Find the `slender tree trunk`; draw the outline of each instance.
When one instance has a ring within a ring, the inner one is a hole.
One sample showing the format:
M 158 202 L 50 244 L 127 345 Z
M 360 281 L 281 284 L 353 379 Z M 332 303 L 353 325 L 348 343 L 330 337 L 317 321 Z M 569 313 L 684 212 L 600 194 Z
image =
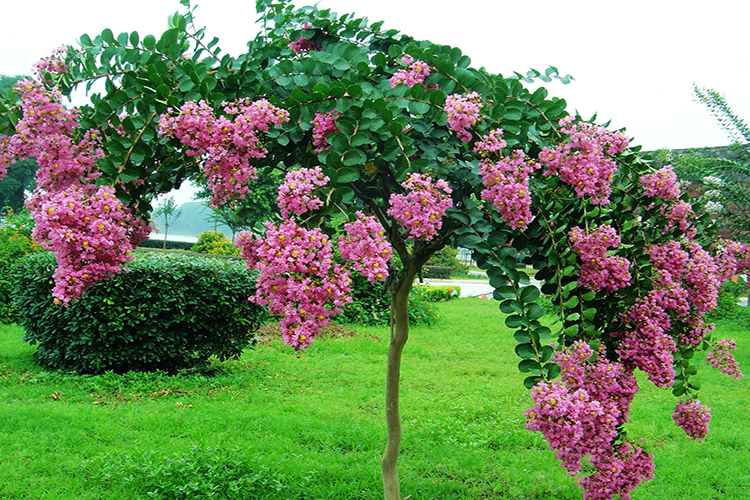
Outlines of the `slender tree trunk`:
M 165 229 L 163 245 L 163 250 L 166 250 L 168 233 L 168 224 L 165 224 Z
M 410 266 L 405 271 L 405 275 L 397 290 L 392 294 L 391 303 L 391 310 L 393 322 L 391 329 L 391 339 L 388 351 L 386 381 L 386 395 L 385 402 L 386 406 L 387 442 L 385 451 L 381 464 L 385 500 L 401 500 L 397 468 L 397 462 L 401 439 L 401 423 L 399 409 L 400 367 L 403 348 L 408 338 L 409 325 L 408 308 L 408 299 L 415 275 L 415 270 Z

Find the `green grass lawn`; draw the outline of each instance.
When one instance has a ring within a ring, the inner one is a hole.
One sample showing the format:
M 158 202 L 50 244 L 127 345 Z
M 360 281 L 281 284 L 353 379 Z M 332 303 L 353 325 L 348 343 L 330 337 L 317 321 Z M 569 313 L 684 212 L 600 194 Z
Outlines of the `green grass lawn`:
M 32 362 L 34 348 L 23 343 L 19 327 L 0 327 L 0 499 L 161 499 L 184 498 L 303 499 L 375 499 L 381 497 L 379 462 L 386 435 L 382 408 L 387 328 L 361 328 L 362 336 L 318 341 L 299 358 L 279 341 L 247 351 L 239 361 L 230 361 L 213 376 L 148 374 L 73 376 L 44 371 Z M 494 302 L 464 299 L 440 304 L 442 317 L 437 326 L 413 328 L 404 356 L 402 387 L 403 448 L 399 464 L 402 494 L 413 499 L 581 499 L 575 479 L 566 475 L 540 434 L 525 431 L 523 413 L 531 401 L 517 371 L 512 339 Z M 700 372 L 705 388 L 700 400 L 714 410 L 711 431 L 705 442 L 693 442 L 671 422 L 675 398 L 643 381 L 631 414 L 630 435 L 656 456 L 656 478 L 634 490 L 633 499 L 750 499 L 750 392 L 747 378 L 736 381 L 707 367 Z M 737 338 L 739 365 L 750 372 L 750 332 L 726 321 L 718 326 L 718 335 Z

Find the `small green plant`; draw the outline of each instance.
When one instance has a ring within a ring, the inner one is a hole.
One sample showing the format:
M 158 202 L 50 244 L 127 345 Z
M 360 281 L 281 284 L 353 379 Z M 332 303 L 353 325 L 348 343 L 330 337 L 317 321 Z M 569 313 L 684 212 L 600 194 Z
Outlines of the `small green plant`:
M 239 356 L 253 340 L 253 333 L 259 325 L 263 309 L 248 300 L 255 290 L 255 281 L 244 263 L 220 259 L 172 254 L 147 253 L 138 255 L 128 266 L 130 270 L 91 287 L 79 300 L 66 307 L 52 305 L 51 290 L 55 260 L 52 254 L 33 255 L 22 259 L 17 268 L 14 299 L 19 315 L 19 322 L 26 330 L 25 339 L 32 344 L 37 343 L 36 361 L 45 367 L 83 373 L 91 373 L 162 370 L 171 372 L 204 364 L 213 356 L 223 359 Z
M 200 234 L 197 242 L 191 249 L 193 252 L 216 255 L 239 255 L 240 251 L 238 247 L 234 246 L 223 233 L 216 231 L 207 231 Z
M 456 286 L 429 286 L 422 285 L 418 286 L 415 286 L 415 290 L 421 291 L 429 301 L 434 302 L 451 300 L 460 297 L 461 292 L 461 288 Z
M 457 259 L 458 249 L 450 246 L 445 246 L 430 257 L 425 266 L 425 272 L 429 268 L 435 267 L 446 268 L 450 269 L 449 275 L 445 278 L 449 278 L 455 276 L 462 276 L 466 275 L 468 267 Z M 437 278 L 439 276 L 429 276 Z
M 26 255 L 40 252 L 44 250 L 32 240 L 31 235 L 34 222 L 30 215 L 26 212 L 16 213 L 11 207 L 4 207 L 0 212 L 0 323 L 14 323 L 17 319 L 15 309 L 12 303 L 12 284 L 10 278 L 17 260 Z

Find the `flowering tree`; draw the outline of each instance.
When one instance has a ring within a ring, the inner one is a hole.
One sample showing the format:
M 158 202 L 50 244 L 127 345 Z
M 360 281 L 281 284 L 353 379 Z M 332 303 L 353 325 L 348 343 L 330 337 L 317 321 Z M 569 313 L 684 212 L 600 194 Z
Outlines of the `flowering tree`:
M 382 466 L 385 499 L 401 499 L 396 464 L 400 446 L 399 377 L 402 352 L 409 336 L 407 297 L 427 258 L 450 242 L 471 249 L 478 266 L 486 270 L 508 327 L 515 331 L 516 354 L 535 405 L 526 414 L 528 428 L 542 432 L 569 474 L 579 474 L 586 499 L 627 498 L 633 487 L 652 476 L 653 457 L 631 442 L 625 431 L 630 402 L 638 388 L 633 372 L 640 368 L 656 386 L 669 387 L 679 399 L 674 419 L 693 439 L 705 436 L 710 415 L 697 399 L 695 352 L 714 347 L 711 363 L 738 377 L 731 341 L 714 341 L 702 316 L 715 305 L 719 283 L 750 263 L 750 248 L 731 242 L 715 241 L 677 189 L 671 168 L 656 171 L 639 158 L 622 131 L 613 132 L 566 114 L 566 101 L 548 97 L 545 88 L 529 91 L 518 74 L 508 78 L 472 68 L 459 49 L 417 40 L 354 17 L 308 7 L 297 9 L 281 0 L 257 0 L 265 29 L 238 58 L 220 54 L 216 39 L 207 42 L 192 22 L 192 11 L 174 15 L 161 38 L 124 33 L 116 37 L 107 30 L 39 63 L 39 82 L 23 81 L 17 90 L 21 103 L 9 106 L 13 128 L 3 140 L 0 162 L 33 155 L 40 162 L 39 188 L 29 205 L 37 221 L 36 238 L 58 255 L 55 298 L 65 304 L 128 260 L 128 250 L 142 236 L 153 193 L 168 191 L 190 176 L 205 176 L 215 206 L 248 196 L 247 182 L 275 168 L 286 176 L 277 196 L 282 222 L 267 223 L 264 235 L 244 234 L 237 239 L 248 265 L 260 270 L 255 302 L 282 316 L 283 340 L 297 351 L 308 348 L 321 327 L 348 301 L 350 266 L 374 282 L 384 281 L 391 295 L 391 337 L 388 351 L 385 407 L 388 435 Z M 99 80 L 105 91 L 91 95 L 91 105 L 77 112 L 63 109 L 57 94 Z M 536 302 L 542 292 L 550 295 L 560 317 L 554 331 L 540 322 L 545 310 Z M 514 266 L 522 249 L 543 283 L 539 290 Z M 327 224 L 333 218 L 346 217 L 345 234 L 336 242 Z M 544 73 L 530 71 L 528 78 L 568 80 L 551 67 Z M 334 242 L 348 265 L 333 263 Z M 389 262 L 397 254 L 400 268 Z

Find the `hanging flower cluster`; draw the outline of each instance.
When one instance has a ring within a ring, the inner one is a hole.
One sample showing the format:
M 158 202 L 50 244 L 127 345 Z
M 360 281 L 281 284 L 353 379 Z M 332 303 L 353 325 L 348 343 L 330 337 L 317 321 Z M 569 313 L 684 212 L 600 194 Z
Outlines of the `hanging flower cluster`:
M 33 236 L 44 248 L 55 253 L 58 266 L 54 274 L 55 285 L 52 291 L 55 302 L 65 305 L 79 297 L 92 285 L 121 271 L 122 265 L 132 259 L 132 250 L 147 237 L 149 229 L 143 221 L 136 221 L 128 209 L 119 202 L 112 187 L 102 186 L 97 189 L 91 184 L 85 186 L 73 185 L 62 191 L 33 199 L 29 205 L 36 221 Z
M 395 88 L 399 84 L 404 83 L 410 88 L 419 83 L 423 83 L 430 74 L 431 71 L 429 65 L 423 61 L 417 60 L 416 62 L 410 55 L 404 55 L 400 61 L 407 66 L 407 68 L 397 70 L 390 79 L 391 88 Z
M 159 133 L 178 139 L 189 148 L 186 152 L 189 156 L 207 156 L 203 165 L 203 170 L 208 180 L 208 187 L 212 192 L 211 203 L 214 208 L 234 199 L 243 199 L 250 190 L 247 185 L 249 181 L 257 178 L 257 169 L 249 162 L 265 157 L 267 151 L 261 144 L 259 133 L 268 131 L 271 125 L 279 126 L 290 118 L 288 112 L 274 106 L 264 99 L 253 101 L 244 99 L 225 104 L 224 111 L 228 116 L 234 116 L 234 121 L 224 116 L 216 117 L 212 108 L 203 100 L 198 102 L 192 101 L 183 105 L 177 115 L 172 108 L 159 119 Z
M 295 171 L 291 171 L 286 174 L 285 180 L 281 185 L 277 196 L 278 204 L 282 218 L 286 219 L 289 218 L 291 213 L 301 215 L 311 210 L 315 210 L 323 206 L 323 202 L 312 193 L 318 188 L 325 186 L 330 179 L 328 176 L 323 175 L 321 168 L 318 166 L 312 169 L 304 168 Z
M 623 151 L 628 147 L 629 140 L 622 132 L 609 132 L 603 127 L 583 122 L 574 124 L 572 115 L 560 120 L 561 132 L 569 136 L 569 140 L 552 149 L 545 147 L 539 155 L 539 161 L 548 168 L 544 175 L 559 175 L 562 181 L 573 186 L 578 197 L 590 196 L 593 204 L 608 204 L 611 191 L 611 183 L 618 164 L 610 157 Z
M 661 206 L 661 213 L 667 220 L 667 224 L 662 234 L 666 234 L 671 228 L 676 227 L 690 240 L 696 235 L 696 229 L 694 223 L 696 218 L 691 204 L 685 201 L 679 200 L 672 204 L 665 204 Z
M 604 290 L 612 292 L 629 285 L 631 281 L 631 275 L 629 270 L 630 264 L 628 259 L 607 254 L 607 249 L 617 249 L 622 240 L 613 227 L 606 225 L 602 225 L 590 231 L 585 231 L 577 226 L 570 230 L 569 237 L 573 248 L 581 259 L 580 277 L 578 281 L 579 285 L 587 287 L 593 290 Z
M 349 262 L 364 276 L 371 282 L 383 281 L 389 276 L 388 263 L 393 255 L 392 247 L 385 237 L 383 228 L 379 221 L 373 216 L 367 216 L 359 210 L 356 214 L 356 221 L 343 225 L 347 236 L 339 237 L 338 246 L 341 257 Z
M 326 137 L 332 133 L 339 132 L 339 128 L 335 123 L 336 119 L 340 116 L 340 112 L 335 109 L 326 113 L 316 113 L 314 118 L 311 122 L 313 126 L 312 135 L 314 151 L 318 153 L 330 148 L 332 146 L 326 142 Z
M 677 198 L 679 194 L 679 190 L 677 181 L 677 177 L 673 169 L 672 165 L 666 165 L 654 173 L 642 175 L 640 180 L 644 188 L 644 195 L 659 197 L 666 200 L 672 200 Z
M 723 282 L 727 280 L 732 276 L 738 274 L 743 270 L 750 269 L 750 245 L 730 240 L 719 239 L 716 248 L 715 263 L 717 267 L 717 273 L 720 281 Z
M 287 220 L 277 226 L 267 221 L 265 237 L 257 238 L 250 232 L 244 232 L 238 237 L 236 245 L 242 249 L 241 254 L 250 268 L 259 270 L 256 294 L 250 299 L 260 305 L 267 306 L 270 313 L 283 316 L 280 324 L 285 343 L 298 350 L 307 348 L 321 328 L 329 322 L 330 317 L 342 311 L 341 307 L 350 300 L 350 272 L 342 266 L 332 262 L 333 254 L 330 239 L 319 228 L 305 229 L 292 220 Z
M 498 211 L 503 219 L 511 228 L 524 230 L 533 219 L 531 208 L 532 203 L 528 179 L 530 174 L 539 167 L 538 163 L 527 157 L 523 151 L 515 150 L 510 157 L 505 157 L 495 163 L 485 159 L 479 165 L 482 178 L 482 182 L 485 187 L 481 193 L 481 198 L 491 203 Z M 491 143 L 488 147 L 496 147 L 501 143 Z
M 542 432 L 564 467 L 571 475 L 579 473 L 587 455 L 596 470 L 594 474 L 581 480 L 580 484 L 584 489 L 584 498 L 611 498 L 611 493 L 607 497 L 607 488 L 615 487 L 615 491 L 625 495 L 642 481 L 650 478 L 654 468 L 653 457 L 625 444 L 613 445 L 618 432 L 617 428 L 628 420 L 630 405 L 638 387 L 633 372 L 620 363 L 608 360 L 603 346 L 597 353 L 584 341 L 577 341 L 569 348 L 557 352 L 555 360 L 561 367 L 561 381 L 539 383 L 530 392 L 536 405 L 526 412 L 526 428 Z
M 736 350 L 736 344 L 735 340 L 722 339 L 713 344 L 711 351 L 706 355 L 707 363 L 714 368 L 720 368 L 722 373 L 728 374 L 734 379 L 744 377 L 734 356 L 732 352 Z
M 53 50 L 52 54 L 49 56 L 41 59 L 34 64 L 34 73 L 37 79 L 41 82 L 45 82 L 50 81 L 44 78 L 44 73 L 49 73 L 55 75 L 62 75 L 68 72 L 68 67 L 64 59 L 64 57 L 68 49 L 68 46 L 62 46 Z
M 706 436 L 709 430 L 708 425 L 711 419 L 710 409 L 704 405 L 700 405 L 700 401 L 696 400 L 685 401 L 679 401 L 675 409 L 673 416 L 676 425 L 682 428 L 686 433 L 690 437 L 694 440 L 703 440 Z
M 435 237 L 442 226 L 442 218 L 448 208 L 452 207 L 453 203 L 450 194 L 452 190 L 444 179 L 439 179 L 433 183 L 432 178 L 428 175 L 413 173 L 401 184 L 407 194 L 390 194 L 390 207 L 386 213 L 395 218 L 404 229 L 408 231 L 411 237 L 425 241 L 429 241 Z
M 481 118 L 480 111 L 483 106 L 481 95 L 476 92 L 472 92 L 464 96 L 457 94 L 452 94 L 447 96 L 444 108 L 448 116 L 447 121 L 450 129 L 456 132 L 457 136 L 464 142 L 468 142 L 473 138 L 467 130 L 474 126 Z

